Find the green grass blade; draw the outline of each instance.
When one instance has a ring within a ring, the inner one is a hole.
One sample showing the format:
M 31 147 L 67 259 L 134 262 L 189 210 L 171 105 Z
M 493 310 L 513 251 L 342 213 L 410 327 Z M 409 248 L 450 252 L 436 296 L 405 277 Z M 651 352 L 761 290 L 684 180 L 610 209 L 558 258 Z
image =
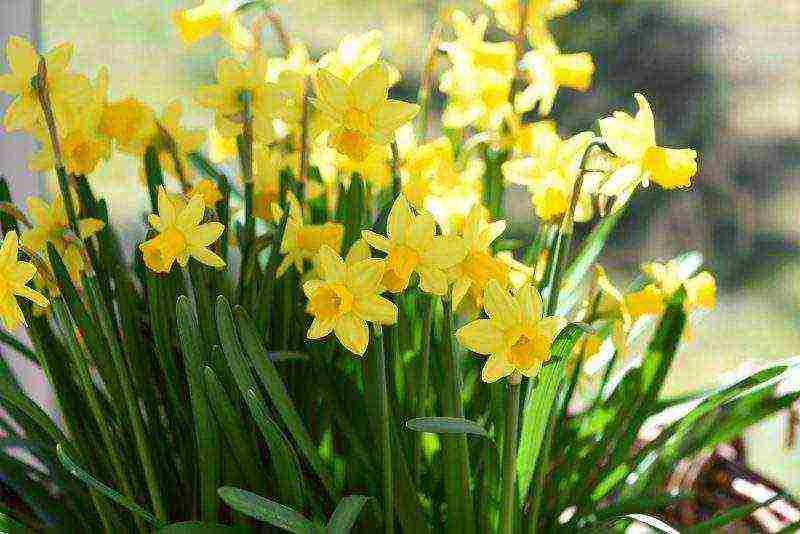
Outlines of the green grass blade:
M 278 485 L 282 498 L 293 505 L 300 507 L 304 503 L 301 472 L 295 455 L 290 443 L 273 420 L 269 417 L 267 407 L 250 370 L 250 366 L 244 353 L 234 323 L 233 316 L 230 306 L 224 296 L 217 299 L 216 312 L 217 327 L 223 351 L 236 383 L 266 443 L 271 455 L 272 464 L 276 472 Z
M 319 477 L 332 499 L 337 499 L 337 494 L 333 480 L 327 468 L 319 454 L 318 447 L 313 441 L 304 424 L 274 364 L 262 344 L 256 332 L 254 324 L 242 307 L 237 306 L 235 312 L 235 318 L 238 325 L 243 346 L 250 361 L 253 365 L 259 378 L 264 385 L 272 403 L 304 456 Z
M 568 360 L 576 343 L 586 331 L 586 326 L 578 323 L 571 323 L 562 330 L 551 345 L 550 355 L 554 363 L 544 366 L 538 375 L 539 385 L 525 398 L 519 446 L 517 458 L 518 503 L 521 507 L 528 493 L 542 445 L 551 410 L 554 409 L 556 397 L 561 382 L 563 378 Z
M 775 501 L 781 498 L 781 495 L 776 495 L 762 503 L 754 503 L 737 507 L 717 515 L 705 521 L 687 528 L 683 530 L 683 534 L 702 534 L 712 532 L 720 532 L 725 527 L 737 521 L 743 520 L 759 509 L 768 506 Z
M 463 418 L 445 417 L 423 417 L 413 419 L 406 422 L 406 427 L 414 431 L 438 434 L 469 434 L 488 438 L 490 437 L 488 431 L 478 424 L 472 421 Z
M 154 515 L 143 508 L 133 501 L 98 480 L 72 460 L 67 454 L 61 444 L 58 444 L 56 449 L 59 459 L 65 468 L 76 477 L 92 488 L 96 490 L 101 494 L 124 507 L 148 523 L 155 526 L 159 526 L 159 522 Z
M 235 487 L 223 487 L 218 490 L 219 495 L 226 504 L 235 510 L 254 518 L 295 534 L 318 534 L 322 531 L 313 523 L 293 509 L 250 492 Z
M 218 501 L 216 491 L 219 481 L 219 442 L 217 428 L 206 395 L 203 368 L 205 361 L 202 337 L 199 331 L 191 304 L 186 296 L 180 296 L 177 303 L 177 320 L 179 336 L 183 353 L 195 428 L 194 428 L 200 477 L 200 502 L 202 518 L 206 521 L 213 521 L 217 519 Z
M 213 523 L 197 521 L 187 521 L 168 525 L 154 532 L 154 534 L 245 534 L 249 531 L 237 527 Z
M 370 498 L 360 495 L 351 495 L 342 499 L 333 513 L 326 527 L 326 534 L 346 534 L 350 533 L 363 507 Z

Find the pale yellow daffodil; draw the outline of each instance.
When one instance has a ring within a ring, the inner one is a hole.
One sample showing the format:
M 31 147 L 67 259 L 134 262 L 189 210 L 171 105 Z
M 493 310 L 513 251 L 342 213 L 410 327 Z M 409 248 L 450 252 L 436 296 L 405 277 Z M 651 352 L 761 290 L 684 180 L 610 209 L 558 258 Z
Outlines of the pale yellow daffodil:
M 17 297 L 22 297 L 31 301 L 40 307 L 49 307 L 49 302 L 44 295 L 27 286 L 36 274 L 36 268 L 32 263 L 18 261 L 19 249 L 18 238 L 15 231 L 10 231 L 4 236 L 0 251 L 0 317 L 7 331 L 13 331 L 25 321 L 22 311 L 17 301 Z

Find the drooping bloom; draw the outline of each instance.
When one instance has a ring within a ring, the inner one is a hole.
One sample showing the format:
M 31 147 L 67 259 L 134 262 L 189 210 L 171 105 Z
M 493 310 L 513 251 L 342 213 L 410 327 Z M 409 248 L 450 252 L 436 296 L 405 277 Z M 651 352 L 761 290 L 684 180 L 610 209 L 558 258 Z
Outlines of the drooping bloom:
M 28 213 L 34 225 L 31 229 L 24 230 L 21 237 L 23 244 L 43 257 L 47 257 L 47 243 L 51 243 L 61 257 L 73 282 L 77 285 L 81 286 L 81 275 L 85 266 L 79 243 L 67 239 L 67 234 L 70 230 L 67 214 L 62 197 L 58 196 L 49 204 L 35 195 L 27 198 Z M 105 222 L 95 218 L 80 218 L 78 222 L 78 229 L 81 239 L 89 238 L 104 228 Z
M 652 262 L 643 265 L 642 269 L 652 281 L 641 290 L 625 296 L 625 302 L 630 315 L 634 318 L 644 315 L 662 313 L 668 300 L 682 285 L 685 289 L 686 295 L 683 305 L 687 312 L 696 308 L 709 309 L 714 307 L 716 299 L 716 282 L 712 274 L 705 270 L 693 277 L 689 277 L 682 272 L 679 263 L 672 260 L 665 263 Z
M 42 294 L 27 286 L 36 274 L 36 268 L 32 263 L 18 261 L 19 248 L 17 233 L 11 230 L 4 237 L 0 250 L 0 317 L 7 331 L 12 331 L 25 322 L 23 314 L 15 297 L 23 297 L 33 302 L 40 307 L 48 307 L 49 301 Z
M 11 36 L 8 40 L 6 50 L 8 63 L 11 72 L 0 75 L 0 91 L 8 93 L 15 98 L 5 111 L 4 124 L 7 131 L 22 129 L 32 132 L 46 127 L 35 84 L 39 64 L 41 57 L 30 42 L 18 36 Z M 47 76 L 46 85 L 56 122 L 60 125 L 75 114 L 76 109 L 85 103 L 92 93 L 89 81 L 84 75 L 67 72 L 73 52 L 73 44 L 66 43 L 58 46 L 44 56 L 47 67 Z
M 582 132 L 564 140 L 556 132 L 555 124 L 548 121 L 537 123 L 536 139 L 529 145 L 530 152 L 522 157 L 505 162 L 502 167 L 503 174 L 508 181 L 528 187 L 537 216 L 545 220 L 551 220 L 562 215 L 567 211 L 579 172 L 581 160 L 585 150 L 595 135 L 591 132 Z M 595 193 L 597 176 L 585 174 L 576 208 L 575 221 L 585 221 L 591 218 L 593 214 L 592 194 Z
M 526 89 L 515 96 L 515 108 L 518 113 L 522 113 L 532 110 L 538 106 L 539 115 L 547 116 L 552 109 L 559 87 L 566 87 L 584 92 L 590 88 L 593 74 L 595 69 L 591 55 L 586 52 L 565 54 L 560 52 L 555 46 L 549 46 L 530 51 L 524 55 L 520 68 L 527 73 L 530 82 Z
M 203 4 L 191 9 L 173 11 L 172 18 L 185 45 L 190 45 L 217 32 L 234 50 L 252 50 L 258 45 L 252 33 L 237 18 L 237 9 L 242 5 L 242 1 L 224 0 L 204 0 Z
M 331 125 L 330 145 L 341 153 L 355 159 L 365 159 L 374 145 L 388 145 L 393 139 L 394 133 L 400 126 L 414 118 L 420 109 L 418 105 L 388 98 L 388 91 L 391 84 L 390 73 L 387 67 L 381 63 L 373 63 L 360 72 L 349 84 L 323 68 L 319 70 L 316 77 L 317 108 Z
M 600 120 L 599 125 L 603 139 L 619 159 L 620 166 L 600 189 L 601 194 L 616 197 L 613 210 L 621 208 L 639 184 L 647 186 L 651 180 L 668 189 L 690 186 L 692 177 L 697 173 L 697 151 L 690 149 L 676 149 L 660 147 L 656 142 L 654 115 L 648 102 L 642 94 L 636 93 L 635 98 L 639 106 L 639 110 L 634 118 L 624 111 L 615 111 L 612 116 Z
M 218 222 L 202 223 L 205 207 L 203 195 L 195 195 L 186 203 L 171 199 L 162 185 L 158 192 L 158 214 L 150 214 L 147 219 L 158 235 L 138 245 L 148 268 L 155 272 L 165 273 L 170 271 L 176 261 L 183 267 L 191 257 L 204 264 L 216 268 L 221 268 L 225 266 L 224 260 L 207 248 L 221 236 L 225 226 Z
M 276 276 L 282 276 L 290 266 L 294 265 L 299 273 L 304 273 L 304 260 L 314 261 L 323 247 L 327 247 L 334 251 L 341 249 L 344 232 L 344 227 L 340 223 L 328 222 L 323 224 L 309 225 L 304 224 L 302 210 L 295 196 L 290 191 L 287 195 L 287 201 L 289 205 L 289 212 L 283 238 L 280 249 L 280 253 L 285 255 L 276 272 Z
M 506 222 L 502 220 L 489 223 L 486 219 L 483 206 L 476 203 L 471 209 L 464 224 L 461 236 L 467 248 L 467 253 L 463 260 L 452 267 L 448 273 L 453 282 L 452 295 L 453 309 L 457 310 L 465 296 L 469 295 L 478 310 L 483 304 L 483 297 L 486 286 L 489 280 L 496 280 L 504 290 L 509 286 L 509 266 L 492 255 L 490 247 L 493 241 L 499 237 L 505 230 Z
M 391 292 L 402 292 L 408 287 L 411 275 L 415 272 L 419 275 L 419 286 L 422 291 L 438 295 L 445 295 L 448 285 L 446 271 L 464 258 L 467 251 L 463 241 L 458 237 L 436 235 L 436 223 L 431 215 L 426 212 L 414 215 L 404 195 L 400 194 L 395 201 L 388 216 L 386 237 L 369 230 L 362 231 L 363 238 L 374 248 L 386 253 L 386 269 L 382 284 Z
M 553 38 L 546 24 L 551 20 L 563 16 L 577 9 L 579 0 L 528 0 L 526 10 L 526 34 L 532 45 L 541 46 L 553 43 Z M 483 0 L 484 4 L 493 10 L 498 26 L 513 36 L 518 34 L 523 7 L 520 0 Z
M 326 336 L 332 331 L 346 349 L 358 355 L 365 353 L 369 340 L 368 322 L 387 325 L 397 323 L 397 308 L 392 302 L 381 296 L 381 281 L 385 267 L 385 261 L 377 259 L 361 259 L 361 255 L 356 253 L 344 260 L 330 247 L 323 245 L 319 252 L 319 272 L 321 279 L 308 280 L 302 287 L 309 301 L 306 310 L 314 319 L 307 333 L 308 339 L 319 339 Z
M 456 333 L 459 342 L 473 352 L 489 356 L 482 370 L 482 379 L 486 382 L 494 382 L 515 372 L 530 377 L 537 375 L 542 364 L 550 358 L 550 347 L 556 336 L 566 325 L 566 320 L 561 317 L 543 317 L 543 305 L 540 295 L 532 284 L 526 284 L 513 296 L 495 280 L 490 280 L 486 287 L 484 305 L 488 318 L 475 320 L 460 328 Z

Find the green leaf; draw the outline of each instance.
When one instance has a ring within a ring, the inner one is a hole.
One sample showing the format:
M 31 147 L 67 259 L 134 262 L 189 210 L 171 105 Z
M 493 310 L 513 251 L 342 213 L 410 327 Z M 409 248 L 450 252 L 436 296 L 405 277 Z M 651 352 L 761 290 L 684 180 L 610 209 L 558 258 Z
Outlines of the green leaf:
M 158 188 L 164 184 L 163 174 L 157 149 L 150 145 L 146 150 L 144 157 L 144 165 L 147 181 L 148 191 L 153 213 L 158 213 Z
M 603 249 L 611 233 L 626 210 L 622 209 L 606 216 L 597 224 L 586 238 L 577 254 L 564 273 L 560 295 L 576 295 L 576 290 Z M 576 299 L 564 298 L 559 303 L 556 315 L 564 316 L 571 308 Z
M 470 434 L 489 438 L 489 433 L 483 427 L 476 423 L 467 419 L 451 417 L 424 417 L 412 419 L 406 422 L 406 427 L 414 431 L 441 434 Z
M 641 497 L 619 500 L 609 505 L 590 512 L 587 516 L 572 519 L 564 527 L 568 528 L 573 526 L 581 532 L 585 529 L 593 530 L 610 521 L 627 516 L 631 514 L 651 512 L 686 500 L 690 498 L 691 494 L 680 494 L 674 495 L 665 494 L 652 497 Z
M 347 534 L 351 531 L 363 507 L 369 499 L 369 497 L 358 495 L 351 495 L 342 499 L 333 513 L 326 527 L 326 534 Z
M 230 306 L 225 298 L 221 296 L 217 299 L 216 312 L 217 326 L 223 351 L 238 387 L 270 451 L 272 464 L 276 472 L 278 485 L 283 498 L 294 505 L 302 506 L 303 500 L 302 477 L 298 461 L 289 441 L 268 414 L 268 410 L 257 384 L 250 370 L 250 363 L 244 353 L 236 331 Z
M 746 518 L 756 511 L 766 506 L 781 498 L 781 495 L 776 495 L 762 503 L 754 503 L 737 507 L 733 509 L 717 515 L 703 522 L 688 528 L 684 529 L 683 534 L 700 534 L 720 531 L 726 526 Z
M 10 517 L 4 514 L 0 513 L 0 534 L 23 534 L 29 532 L 27 528 Z
M 154 532 L 154 534 L 243 534 L 248 531 L 242 528 L 214 523 L 195 521 L 189 521 L 168 525 Z
M 72 460 L 64 450 L 63 446 L 59 443 L 56 448 L 58 457 L 61 462 L 68 471 L 89 486 L 95 489 L 103 495 L 126 508 L 152 525 L 158 526 L 158 522 L 155 516 L 128 498 L 103 483 L 94 477 Z
M 518 496 L 520 506 L 527 495 L 542 445 L 551 410 L 554 409 L 556 396 L 570 356 L 576 343 L 586 331 L 586 326 L 580 323 L 569 323 L 558 335 L 551 346 L 550 354 L 555 363 L 543 367 L 539 374 L 538 386 L 526 396 L 522 418 L 521 437 L 517 456 Z
M 320 478 L 329 494 L 334 500 L 337 496 L 335 486 L 328 470 L 319 454 L 318 447 L 313 441 L 304 424 L 279 374 L 259 338 L 252 321 L 242 307 L 237 306 L 235 313 L 243 346 L 248 356 L 278 413 L 306 459 Z
M 203 520 L 214 521 L 217 517 L 218 502 L 216 492 L 219 480 L 219 448 L 218 431 L 207 399 L 203 371 L 206 359 L 205 352 L 201 349 L 204 345 L 191 304 L 186 296 L 182 295 L 177 299 L 177 320 L 179 336 L 185 362 L 186 376 L 189 387 L 189 393 L 192 410 L 200 476 L 200 501 Z
M 233 487 L 223 487 L 218 490 L 219 495 L 228 506 L 244 514 L 277 527 L 294 534 L 317 534 L 321 531 L 316 525 L 291 508 L 270 500 L 248 491 Z

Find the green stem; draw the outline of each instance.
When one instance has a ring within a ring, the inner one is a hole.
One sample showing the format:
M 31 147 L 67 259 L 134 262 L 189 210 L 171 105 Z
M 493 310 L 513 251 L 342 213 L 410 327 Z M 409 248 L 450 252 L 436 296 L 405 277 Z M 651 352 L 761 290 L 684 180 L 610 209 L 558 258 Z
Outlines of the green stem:
M 386 373 L 387 372 L 382 327 L 377 326 L 373 328 L 372 350 L 369 356 L 373 360 L 370 369 L 372 375 L 368 377 L 373 389 L 373 399 L 377 400 L 377 421 L 381 454 L 382 490 L 384 521 L 384 533 L 389 534 L 394 534 L 394 486 L 392 465 L 393 461 L 391 446 L 390 412 L 389 407 Z
M 102 295 L 98 289 L 94 277 L 85 277 L 85 281 L 89 291 L 92 295 L 95 308 L 101 327 L 111 348 L 111 354 L 119 376 L 119 381 L 122 387 L 129 415 L 132 422 L 137 449 L 144 469 L 145 477 L 156 517 L 161 521 L 167 521 L 167 513 L 164 504 L 157 474 L 149 447 L 144 425 L 126 363 L 106 306 L 102 299 Z
M 252 94 L 248 91 L 243 91 L 240 96 L 243 107 L 243 132 L 237 139 L 237 143 L 244 187 L 245 222 L 241 245 L 243 266 L 248 258 L 251 243 L 254 237 L 255 229 L 254 209 L 253 158 L 253 128 L 252 105 Z
M 417 382 L 416 403 L 414 411 L 414 417 L 425 417 L 425 412 L 430 372 L 430 357 L 432 320 L 435 307 L 435 299 L 423 294 L 425 309 L 421 329 L 422 335 L 419 360 L 418 364 L 419 378 Z M 424 434 L 419 433 L 415 437 L 413 455 L 413 464 L 415 485 L 420 486 L 422 449 Z
M 520 386 L 519 377 L 512 376 L 508 382 L 508 388 L 505 411 L 505 434 L 503 442 L 502 473 L 502 491 L 500 517 L 500 534 L 514 534 L 514 514 L 516 462 L 517 451 L 520 393 Z

